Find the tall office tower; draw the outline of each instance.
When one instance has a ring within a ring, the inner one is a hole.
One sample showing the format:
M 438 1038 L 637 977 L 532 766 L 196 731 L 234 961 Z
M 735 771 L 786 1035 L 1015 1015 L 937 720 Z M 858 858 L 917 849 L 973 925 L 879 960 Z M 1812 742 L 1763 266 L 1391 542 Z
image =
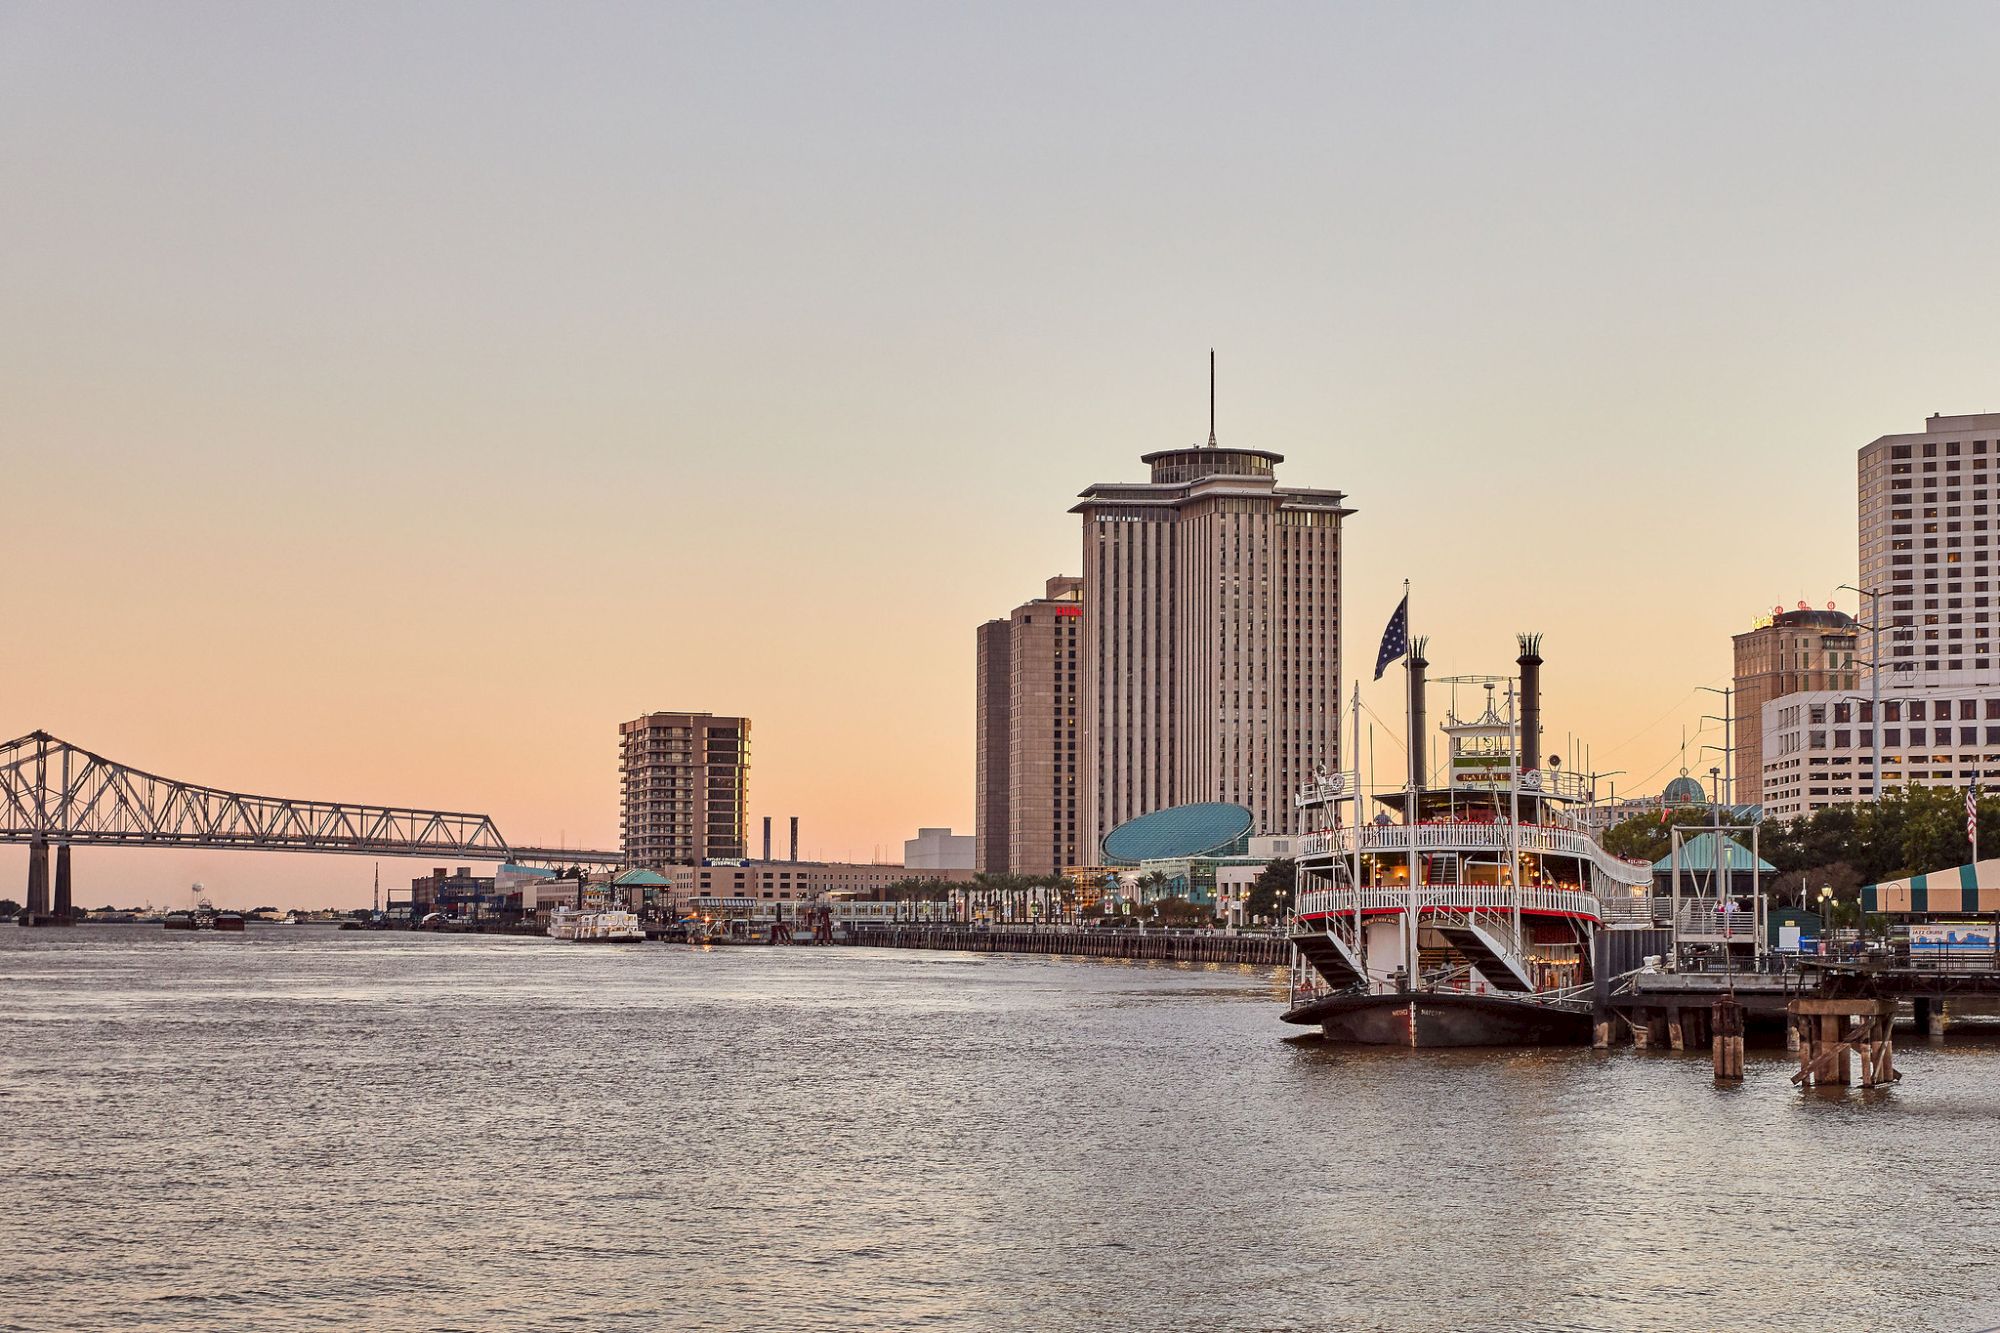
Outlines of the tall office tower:
M 747 854 L 747 783 L 750 719 L 699 713 L 651 713 L 620 725 L 623 847 L 628 865 L 656 869 L 668 865 L 697 865 L 709 858 L 744 858 Z
M 985 874 L 1009 874 L 1011 848 L 1009 773 L 1011 749 L 1011 620 L 999 618 L 980 625 L 976 637 L 976 783 L 975 870 Z
M 1729 799 L 1736 804 L 1761 804 L 1764 799 L 1764 704 L 1782 696 L 1803 691 L 1853 691 L 1856 686 L 1856 625 L 1853 618 L 1835 609 L 1815 610 L 1801 606 L 1796 610 L 1778 611 L 1749 631 L 1733 636 L 1734 675 L 1733 712 L 1735 726 L 1734 787 Z
M 2000 414 L 1928 417 L 1923 433 L 1883 436 L 1858 451 L 1860 586 L 1879 592 L 1873 607 L 1864 598 L 1862 615 L 1886 628 L 1880 655 L 1889 669 L 1881 681 L 1883 691 L 1999 684 L 1993 635 L 1996 623 L 1994 534 L 2000 526 Z
M 1339 767 L 1340 527 L 1349 510 L 1340 491 L 1280 488 L 1275 481 L 1276 452 L 1215 447 L 1211 445 L 1146 454 L 1149 482 L 1095 484 L 1081 494 L 1083 546 L 1083 851 L 1096 861 L 1105 834 L 1127 819 L 1178 803 L 1224 800 L 1249 807 L 1258 832 L 1288 832 L 1293 826 L 1291 797 L 1318 764 Z
M 1007 619 L 987 622 L 978 630 L 977 769 L 978 828 L 975 866 L 982 873 L 1051 874 L 1080 863 L 1079 815 L 1078 690 L 1082 580 L 1060 575 L 1047 581 L 1043 596 L 1015 608 Z

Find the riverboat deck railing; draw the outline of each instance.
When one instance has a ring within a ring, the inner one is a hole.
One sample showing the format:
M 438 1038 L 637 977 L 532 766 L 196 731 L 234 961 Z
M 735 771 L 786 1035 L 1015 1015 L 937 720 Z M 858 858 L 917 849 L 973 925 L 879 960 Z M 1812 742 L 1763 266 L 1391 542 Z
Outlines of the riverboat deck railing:
M 1392 854 L 1409 852 L 1413 835 L 1417 852 L 1506 853 L 1517 845 L 1522 852 L 1573 856 L 1586 859 L 1610 882 L 1630 886 L 1651 883 L 1651 866 L 1610 854 L 1585 832 L 1546 824 L 1524 824 L 1517 827 L 1502 823 L 1454 821 L 1367 826 L 1311 833 L 1302 838 L 1301 856 L 1350 855 L 1358 848 L 1363 853 Z
M 1665 923 L 1663 918 L 1670 910 L 1670 901 L 1646 895 L 1613 894 L 1600 896 L 1600 918 L 1605 924 L 1632 926 L 1651 926 Z
M 1321 889 L 1301 893 L 1296 911 L 1300 917 L 1352 914 L 1357 908 L 1362 914 L 1406 911 L 1414 904 L 1420 912 L 1511 911 L 1517 895 L 1523 912 L 1562 913 L 1601 919 L 1601 900 L 1594 894 L 1573 890 L 1523 886 L 1517 890 L 1507 886 L 1447 884 L 1423 886 L 1415 890 L 1403 888 Z
M 1361 790 L 1358 771 L 1345 771 L 1324 775 L 1300 788 L 1294 795 L 1294 806 L 1301 809 L 1326 806 L 1355 797 Z
M 1755 918 L 1753 913 L 1744 909 L 1728 910 L 1714 900 L 1685 900 L 1681 901 L 1678 931 L 1682 937 L 1753 940 L 1755 935 Z

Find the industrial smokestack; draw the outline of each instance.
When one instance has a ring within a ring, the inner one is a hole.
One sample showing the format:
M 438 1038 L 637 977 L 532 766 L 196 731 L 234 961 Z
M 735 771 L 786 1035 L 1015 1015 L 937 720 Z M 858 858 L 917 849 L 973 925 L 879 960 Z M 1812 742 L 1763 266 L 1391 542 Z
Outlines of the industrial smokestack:
M 1517 636 L 1520 652 L 1517 662 L 1520 676 L 1521 696 L 1519 712 L 1519 743 L 1522 769 L 1535 772 L 1540 769 L 1541 721 L 1541 697 L 1540 674 L 1544 659 L 1539 655 L 1540 633 L 1523 633 Z
M 793 864 L 799 861 L 799 816 L 791 816 L 790 821 L 790 860 Z
M 772 860 L 772 839 L 773 833 L 772 816 L 763 816 L 763 825 L 762 860 L 767 863 Z
M 1409 726 L 1408 749 L 1410 782 L 1413 790 L 1420 791 L 1426 786 L 1428 741 L 1426 727 L 1425 670 L 1429 664 L 1424 656 L 1427 646 L 1427 639 L 1417 638 L 1411 642 L 1407 666 L 1409 673 Z M 1412 822 L 1416 821 L 1416 812 L 1413 808 L 1406 816 Z

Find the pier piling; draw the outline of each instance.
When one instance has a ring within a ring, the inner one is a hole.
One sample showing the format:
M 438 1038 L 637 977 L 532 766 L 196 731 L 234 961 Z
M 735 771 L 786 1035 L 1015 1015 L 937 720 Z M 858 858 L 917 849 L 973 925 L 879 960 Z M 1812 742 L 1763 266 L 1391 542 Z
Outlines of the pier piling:
M 1870 1087 L 1893 1082 L 1901 1078 L 1893 1065 L 1893 1025 L 1897 1007 L 1894 1000 L 1816 999 L 1793 1000 L 1788 1006 L 1788 1016 L 1799 1037 L 1800 1068 L 1791 1081 L 1802 1087 L 1846 1087 L 1852 1076 L 1854 1062 L 1858 1056 L 1862 1086 Z
M 1733 995 L 1726 995 L 1714 1002 L 1710 1016 L 1713 1035 L 1711 1041 L 1714 1076 L 1718 1081 L 1740 1081 L 1744 1076 L 1744 1044 L 1742 1011 Z

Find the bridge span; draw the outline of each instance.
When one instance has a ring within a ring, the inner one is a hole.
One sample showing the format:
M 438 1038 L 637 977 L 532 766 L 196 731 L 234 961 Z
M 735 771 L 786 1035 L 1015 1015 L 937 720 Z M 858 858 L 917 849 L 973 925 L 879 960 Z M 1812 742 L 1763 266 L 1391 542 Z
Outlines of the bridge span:
M 565 865 L 619 865 L 624 861 L 619 851 L 513 846 L 502 835 L 490 815 L 253 795 L 182 781 L 135 769 L 38 730 L 0 746 L 0 843 L 29 845 L 27 917 L 68 921 L 71 907 L 69 849 L 73 846 L 170 847 L 230 850 L 320 853 Z M 49 848 L 57 849 L 54 903 L 50 903 Z

